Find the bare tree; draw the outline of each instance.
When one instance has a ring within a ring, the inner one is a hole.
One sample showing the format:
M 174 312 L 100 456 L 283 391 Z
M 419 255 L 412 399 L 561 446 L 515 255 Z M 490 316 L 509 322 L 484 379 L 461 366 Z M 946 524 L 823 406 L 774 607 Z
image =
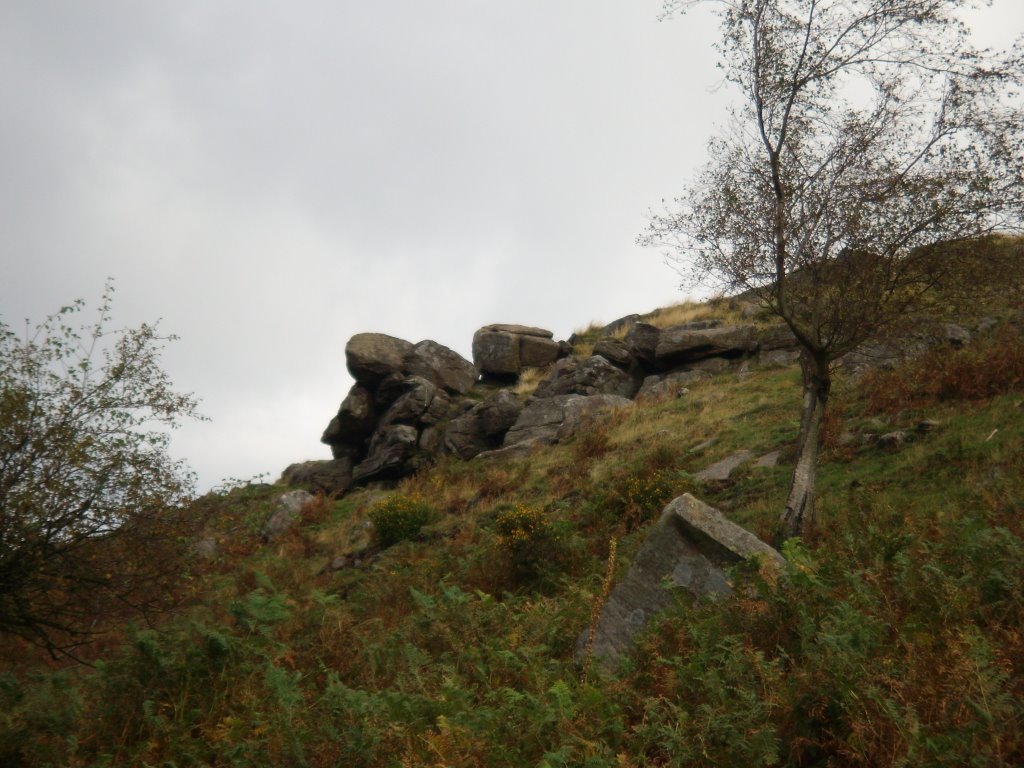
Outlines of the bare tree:
M 21 637 L 50 651 L 74 657 L 74 648 L 103 626 L 103 619 L 124 608 L 145 613 L 166 603 L 168 582 L 179 577 L 183 505 L 190 497 L 193 479 L 185 465 L 168 457 L 168 431 L 183 417 L 196 417 L 194 397 L 176 393 L 158 361 L 163 338 L 151 324 L 124 330 L 109 330 L 112 287 L 108 284 L 96 323 L 78 328 L 71 321 L 85 306 L 79 300 L 20 336 L 0 321 L 0 633 Z
M 797 535 L 812 518 L 820 426 L 829 395 L 834 361 L 929 306 L 938 286 L 969 286 L 972 259 L 982 259 L 979 249 L 930 247 L 1019 228 L 1024 190 L 1024 112 L 1021 108 L 1022 57 L 1019 44 L 1011 55 L 971 49 L 965 27 L 955 16 L 966 0 L 667 0 L 666 16 L 705 2 L 718 6 L 723 35 L 719 45 L 725 78 L 742 96 L 721 136 L 710 141 L 708 166 L 667 212 L 654 216 L 642 243 L 670 247 L 673 257 L 688 265 L 697 281 L 717 280 L 732 289 L 748 289 L 788 325 L 800 345 L 804 378 L 803 410 L 792 487 L 782 517 L 784 536 Z

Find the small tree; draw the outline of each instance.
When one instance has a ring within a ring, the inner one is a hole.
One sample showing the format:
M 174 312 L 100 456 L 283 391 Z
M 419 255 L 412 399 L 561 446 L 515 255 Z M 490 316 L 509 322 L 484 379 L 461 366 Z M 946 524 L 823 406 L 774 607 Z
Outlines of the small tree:
M 1020 108 L 1022 53 L 999 56 L 969 48 L 965 27 L 953 15 L 967 0 L 667 0 L 666 16 L 711 1 L 720 8 L 724 78 L 743 95 L 723 134 L 709 143 L 710 163 L 669 212 L 653 217 L 643 243 L 668 246 L 700 282 L 715 278 L 731 289 L 746 289 L 786 323 L 799 343 L 804 379 L 803 411 L 792 487 L 782 517 L 784 536 L 797 535 L 812 518 L 819 433 L 832 382 L 832 363 L 869 340 L 894 332 L 896 326 L 935 307 L 935 289 L 970 289 L 978 273 L 998 250 L 964 247 L 973 238 L 1019 227 L 1024 198 L 1024 112 Z M 1002 275 L 1019 275 L 1019 263 Z
M 183 464 L 168 457 L 169 430 L 183 417 L 197 417 L 194 397 L 176 393 L 158 361 L 164 338 L 150 324 L 127 330 L 110 330 L 112 285 L 108 282 L 95 324 L 73 327 L 73 319 L 85 306 L 78 300 L 20 336 L 0 321 L 0 630 L 66 655 L 95 632 L 108 612 L 119 606 L 145 612 L 160 605 L 167 596 L 161 581 L 177 574 L 178 531 L 173 524 L 182 504 L 189 498 L 194 478 Z

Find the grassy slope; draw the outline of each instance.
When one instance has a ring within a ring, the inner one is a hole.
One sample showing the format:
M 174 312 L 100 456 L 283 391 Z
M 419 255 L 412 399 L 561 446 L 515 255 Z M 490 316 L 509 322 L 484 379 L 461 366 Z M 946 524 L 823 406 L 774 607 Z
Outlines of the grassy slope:
M 394 492 L 429 506 L 433 520 L 416 539 L 397 544 L 367 567 L 318 576 L 319 567 L 359 532 L 377 493 L 366 491 L 309 506 L 303 524 L 273 546 L 259 546 L 256 533 L 278 488 L 250 486 L 196 505 L 222 535 L 221 555 L 183 581 L 189 604 L 158 631 L 127 631 L 95 670 L 24 667 L 0 678 L 0 763 L 35 765 L 659 766 L 664 765 L 1011 765 L 1024 763 L 1024 583 L 1024 409 L 1019 378 L 1001 394 L 978 399 L 924 397 L 915 410 L 880 410 L 878 394 L 921 372 L 864 385 L 840 384 L 820 473 L 820 525 L 809 539 L 786 547 L 792 569 L 774 584 L 737 572 L 742 588 L 722 604 L 694 605 L 684 600 L 649 631 L 617 677 L 575 668 L 572 647 L 601 599 L 612 541 L 620 576 L 665 500 L 690 490 L 769 540 L 790 478 L 786 462 L 772 469 L 743 468 L 729 484 L 701 486 L 692 473 L 740 448 L 763 452 L 792 445 L 798 426 L 799 373 L 793 368 L 720 375 L 694 386 L 684 398 L 644 405 L 578 441 L 503 463 L 445 461 L 405 482 Z M 912 427 L 925 416 L 941 424 L 895 451 L 841 441 L 837 436 Z

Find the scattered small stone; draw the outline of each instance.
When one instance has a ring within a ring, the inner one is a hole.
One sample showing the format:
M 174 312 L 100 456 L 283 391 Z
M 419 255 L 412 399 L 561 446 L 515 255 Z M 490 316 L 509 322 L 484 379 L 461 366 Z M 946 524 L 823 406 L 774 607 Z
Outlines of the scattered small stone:
M 897 430 L 881 435 L 878 439 L 878 446 L 887 449 L 898 449 L 905 443 L 907 436 L 905 431 Z
M 918 423 L 915 428 L 918 433 L 928 433 L 933 431 L 942 424 L 939 421 L 930 419 L 925 419 Z
M 277 498 L 273 509 L 262 531 L 262 538 L 265 543 L 272 541 L 290 528 L 298 519 L 303 506 L 314 499 L 313 495 L 303 490 L 295 490 L 283 494 Z
M 717 481 L 723 481 L 728 480 L 733 471 L 738 467 L 749 460 L 753 455 L 751 451 L 747 450 L 741 450 L 695 474 L 695 479 L 702 482 Z

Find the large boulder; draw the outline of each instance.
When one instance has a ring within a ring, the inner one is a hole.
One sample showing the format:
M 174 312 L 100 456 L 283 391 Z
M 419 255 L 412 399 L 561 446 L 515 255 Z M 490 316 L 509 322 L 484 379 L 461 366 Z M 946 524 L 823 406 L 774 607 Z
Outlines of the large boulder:
M 780 570 L 786 563 L 779 553 L 749 532 L 725 518 L 720 512 L 687 493 L 668 503 L 657 523 L 653 525 L 624 578 L 616 585 L 602 608 L 592 638 L 586 629 L 578 638 L 575 657 L 582 663 L 590 653 L 608 668 L 613 668 L 620 657 L 631 648 L 636 635 L 652 618 L 675 603 L 674 590 L 682 588 L 698 599 L 729 594 L 731 586 L 723 570 L 746 559 L 765 569 Z
M 349 489 L 352 485 L 352 461 L 348 457 L 339 459 L 319 461 L 310 461 L 293 464 L 287 467 L 282 474 L 279 482 L 291 486 L 298 486 L 314 492 L 319 492 L 331 495 L 340 495 Z
M 655 350 L 655 362 L 660 368 L 667 369 L 713 357 L 734 358 L 749 355 L 758 349 L 758 341 L 755 328 L 751 326 L 700 328 L 695 329 L 692 325 L 684 325 L 663 330 L 659 336 Z
M 593 356 L 585 359 L 566 358 L 557 362 L 552 370 L 540 383 L 534 393 L 534 397 L 543 398 L 569 394 L 591 395 L 602 394 L 610 394 L 630 398 L 635 394 L 638 388 L 638 383 L 631 375 L 616 367 L 600 356 Z
M 454 351 L 432 340 L 424 340 L 414 345 L 406 354 L 402 363 L 402 372 L 408 375 L 419 376 L 448 391 L 457 394 L 464 394 L 473 386 L 479 375 L 474 365 Z
M 517 376 L 524 367 L 544 367 L 562 356 L 563 352 L 561 345 L 553 340 L 552 332 L 539 328 L 507 324 L 492 324 L 481 328 L 473 335 L 473 361 L 484 376 L 499 378 L 511 378 Z
M 554 341 L 550 338 L 543 338 L 538 336 L 522 335 L 519 338 L 519 362 L 520 368 L 543 367 L 557 360 L 561 355 L 559 343 Z
M 352 336 L 345 348 L 346 361 L 349 372 L 357 382 L 372 389 L 389 374 L 402 373 L 404 360 L 413 347 L 410 342 L 381 333 L 362 333 Z

